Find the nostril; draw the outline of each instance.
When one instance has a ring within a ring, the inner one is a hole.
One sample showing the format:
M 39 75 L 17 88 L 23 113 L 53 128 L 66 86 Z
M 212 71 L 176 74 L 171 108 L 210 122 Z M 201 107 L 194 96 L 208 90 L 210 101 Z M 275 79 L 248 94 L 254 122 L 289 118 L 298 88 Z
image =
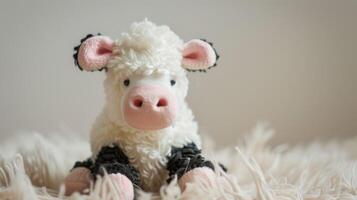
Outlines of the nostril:
M 166 99 L 162 98 L 160 98 L 159 101 L 158 101 L 156 106 L 159 107 L 164 107 L 168 105 L 168 103 Z
M 133 105 L 138 108 L 142 107 L 143 103 L 143 100 L 139 99 L 135 99 L 133 102 Z

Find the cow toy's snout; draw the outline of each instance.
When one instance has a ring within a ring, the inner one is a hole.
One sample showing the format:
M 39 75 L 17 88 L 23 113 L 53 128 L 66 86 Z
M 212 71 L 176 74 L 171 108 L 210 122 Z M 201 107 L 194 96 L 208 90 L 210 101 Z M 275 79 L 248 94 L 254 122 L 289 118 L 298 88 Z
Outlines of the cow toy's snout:
M 176 99 L 172 93 L 166 88 L 161 86 L 149 85 L 140 85 L 132 88 L 126 96 L 124 101 L 123 110 L 124 118 L 127 124 L 134 128 L 142 130 L 156 130 L 165 128 L 171 125 L 175 117 L 176 113 Z

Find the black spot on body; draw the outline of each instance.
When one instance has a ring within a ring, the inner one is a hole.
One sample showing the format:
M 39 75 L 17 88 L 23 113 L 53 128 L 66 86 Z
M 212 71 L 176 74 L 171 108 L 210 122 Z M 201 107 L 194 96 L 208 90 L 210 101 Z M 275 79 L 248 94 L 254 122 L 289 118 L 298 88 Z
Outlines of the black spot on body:
M 190 143 L 180 148 L 176 147 L 172 147 L 170 156 L 167 156 L 168 162 L 166 167 L 169 172 L 169 179 L 166 181 L 170 182 L 175 176 L 176 174 L 178 178 L 179 178 L 187 172 L 195 168 L 202 167 L 206 167 L 210 168 L 214 170 L 214 167 L 212 163 L 204 158 L 201 154 L 201 150 L 197 148 L 197 147 L 194 143 Z
M 128 157 L 125 154 L 117 145 L 110 145 L 112 146 L 108 146 L 102 147 L 102 148 L 98 154 L 93 167 L 93 171 L 92 172 L 94 176 L 99 175 L 103 175 L 105 170 L 108 174 L 119 173 L 126 176 L 132 181 L 133 185 L 139 186 L 140 182 L 140 175 L 138 170 L 132 166 L 130 165 Z
M 138 170 L 129 163 L 129 159 L 121 149 L 116 145 L 111 145 L 109 146 L 102 147 L 97 156 L 94 162 L 90 159 L 88 159 L 82 162 L 76 162 L 74 168 L 79 167 L 84 167 L 89 168 L 95 180 L 97 175 L 103 176 L 105 171 L 109 174 L 119 173 L 126 176 L 133 184 L 138 189 L 140 182 L 140 175 Z

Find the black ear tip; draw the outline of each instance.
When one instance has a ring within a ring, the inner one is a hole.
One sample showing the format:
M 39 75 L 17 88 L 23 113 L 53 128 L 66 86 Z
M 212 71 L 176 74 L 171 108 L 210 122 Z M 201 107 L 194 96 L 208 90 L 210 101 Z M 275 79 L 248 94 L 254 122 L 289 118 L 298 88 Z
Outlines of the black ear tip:
M 217 62 L 220 57 L 220 56 L 217 52 L 217 51 L 214 47 L 213 43 L 209 41 L 206 39 L 201 38 L 200 40 L 201 40 L 209 44 L 212 48 L 213 49 L 216 56 L 216 62 L 211 66 L 207 68 L 208 70 L 216 66 L 217 66 Z M 207 70 L 190 70 L 192 71 L 207 72 Z
M 80 40 L 81 42 L 81 43 L 88 39 L 89 38 L 93 37 L 95 35 L 91 34 L 87 34 L 85 37 Z
M 101 71 L 105 70 L 105 72 L 107 72 L 107 68 L 105 67 L 101 68 L 97 71 Z

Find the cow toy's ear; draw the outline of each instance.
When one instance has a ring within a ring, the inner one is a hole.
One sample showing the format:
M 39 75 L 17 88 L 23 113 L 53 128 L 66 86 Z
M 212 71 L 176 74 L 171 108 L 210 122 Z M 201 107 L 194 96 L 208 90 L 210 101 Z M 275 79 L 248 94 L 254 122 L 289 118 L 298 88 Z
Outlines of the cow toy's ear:
M 212 43 L 205 41 L 207 40 L 199 39 L 194 39 L 184 44 L 184 46 L 182 52 L 182 66 L 189 71 L 205 71 L 210 68 L 216 66 L 216 63 L 219 57 L 219 56 L 216 51 L 213 47 Z
M 96 35 L 92 35 L 90 34 L 81 40 L 81 44 L 73 49 L 75 52 L 73 56 L 76 64 L 81 70 L 92 71 L 100 71 L 105 68 L 106 65 L 112 54 L 112 50 L 114 46 L 114 41 L 106 36 Z

